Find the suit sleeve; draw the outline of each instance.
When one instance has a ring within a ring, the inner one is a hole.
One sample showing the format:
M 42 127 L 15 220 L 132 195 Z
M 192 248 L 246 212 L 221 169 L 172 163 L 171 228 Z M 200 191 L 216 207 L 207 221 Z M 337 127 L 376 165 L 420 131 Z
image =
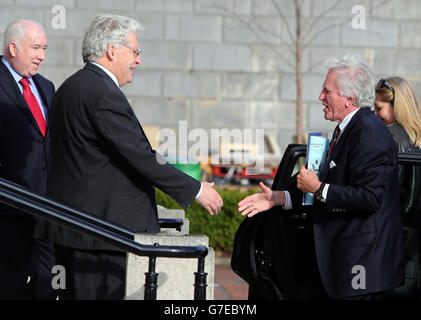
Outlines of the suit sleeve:
M 381 136 L 375 132 L 375 128 L 367 127 L 357 130 L 348 143 L 348 158 L 344 168 L 335 168 L 336 172 L 332 172 L 331 179 L 332 180 L 328 191 L 326 205 L 329 212 L 341 212 L 346 213 L 355 212 L 367 214 L 371 214 L 379 209 L 387 188 L 388 176 L 396 173 L 396 155 L 393 144 L 386 138 Z
M 158 153 L 151 149 L 150 145 L 142 130 L 132 109 L 127 100 L 122 93 L 111 92 L 101 97 L 98 101 L 94 108 L 94 125 L 102 137 L 105 145 L 109 152 L 115 156 L 123 166 L 129 166 L 149 182 L 175 199 L 182 207 L 187 208 L 194 199 L 200 188 L 200 182 L 183 173 L 170 164 L 164 161 L 162 156 Z

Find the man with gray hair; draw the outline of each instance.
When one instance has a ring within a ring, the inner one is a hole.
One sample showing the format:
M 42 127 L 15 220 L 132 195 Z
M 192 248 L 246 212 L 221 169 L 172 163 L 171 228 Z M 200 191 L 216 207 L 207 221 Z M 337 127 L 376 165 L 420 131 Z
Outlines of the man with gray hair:
M 140 23 L 130 18 L 114 15 L 102 15 L 95 18 L 88 29 L 83 40 L 82 53 L 86 66 L 67 79 L 58 90 L 52 102 L 50 119 L 52 154 L 47 194 L 58 200 L 127 228 L 134 232 L 155 233 L 160 231 L 155 200 L 155 186 L 170 195 L 186 209 L 194 199 L 212 215 L 218 213 L 222 206 L 222 199 L 210 183 L 197 181 L 164 161 L 152 148 L 126 97 L 119 88 L 133 81 L 133 71 L 140 62 L 140 51 L 136 34 L 142 27 Z M 51 223 L 45 223 L 39 228 L 40 233 L 55 243 L 57 263 L 66 268 L 66 289 L 59 291 L 59 299 L 124 299 L 127 254 L 108 244 Z
M 319 98 L 324 106 L 324 119 L 339 123 L 332 137 L 326 163 L 321 165 L 320 180 L 315 172 L 303 166 L 296 178 L 298 187 L 287 191 L 273 191 L 261 184 L 262 192 L 248 197 L 239 203 L 239 211 L 250 217 L 260 212 L 278 205 L 287 210 L 301 207 L 303 191 L 313 193 L 316 199 L 309 218 L 313 224 L 314 238 L 316 254 L 321 281 L 328 295 L 335 298 L 370 300 L 379 298 L 382 292 L 392 289 L 402 284 L 404 276 L 403 238 L 399 204 L 399 186 L 397 157 L 392 136 L 386 127 L 370 109 L 373 105 L 375 96 L 373 75 L 370 70 L 359 56 L 347 55 L 340 60 L 334 59 L 329 62 L 327 75 Z
M 37 73 L 46 56 L 47 40 L 43 27 L 34 21 L 24 20 L 18 20 L 9 24 L 4 33 L 3 56 L 0 57 L 0 151 L 0 177 L 8 180 L 41 194 L 46 192 L 49 151 L 49 130 L 47 123 L 49 108 L 54 92 L 54 84 Z M 56 294 L 51 285 L 51 270 L 54 264 L 53 248 L 51 243 L 33 239 L 33 234 L 36 218 L 19 210 L 0 204 L 0 250 L 1 254 L 0 265 L 0 299 L 55 299 Z

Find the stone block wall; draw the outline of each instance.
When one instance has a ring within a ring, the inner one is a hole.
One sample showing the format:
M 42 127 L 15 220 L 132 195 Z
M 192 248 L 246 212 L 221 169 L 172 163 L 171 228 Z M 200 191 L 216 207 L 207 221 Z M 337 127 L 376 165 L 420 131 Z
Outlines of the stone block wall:
M 57 87 L 69 76 L 82 66 L 81 45 L 84 33 L 92 19 L 100 13 L 112 13 L 134 17 L 146 27 L 139 40 L 142 51 L 142 63 L 136 71 L 133 83 L 122 88 L 129 98 L 141 123 L 173 129 L 177 135 L 179 121 L 187 121 L 189 129 L 202 128 L 208 131 L 213 128 L 263 129 L 277 138 L 282 150 L 294 140 L 296 122 L 295 107 L 296 94 L 294 46 L 295 9 L 291 0 L 276 0 L 277 6 L 270 0 L 31 0 L 0 0 L 0 34 L 8 23 L 19 18 L 29 18 L 44 24 L 49 40 L 47 58 L 40 72 L 53 81 Z M 420 32 L 421 2 L 416 0 L 302 0 L 304 48 L 302 61 L 303 69 L 303 114 L 304 132 L 320 130 L 330 135 L 335 124 L 323 120 L 322 107 L 318 100 L 325 72 L 320 66 L 326 58 L 351 52 L 361 54 L 373 69 L 376 78 L 397 74 L 408 78 L 421 95 L 421 37 Z M 352 27 L 352 20 L 357 15 L 351 11 L 356 4 L 364 7 L 366 19 L 365 29 L 357 30 Z M 56 28 L 52 23 L 57 15 L 54 10 L 59 4 L 65 11 L 65 29 Z

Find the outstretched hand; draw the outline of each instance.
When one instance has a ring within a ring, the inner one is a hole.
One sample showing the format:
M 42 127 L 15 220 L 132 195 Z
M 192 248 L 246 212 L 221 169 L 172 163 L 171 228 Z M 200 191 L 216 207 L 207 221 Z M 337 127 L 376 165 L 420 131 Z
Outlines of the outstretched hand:
M 260 182 L 259 187 L 261 191 L 247 197 L 238 203 L 239 211 L 243 216 L 248 215 L 246 216 L 251 217 L 260 212 L 265 211 L 277 205 L 285 205 L 285 194 L 281 191 L 274 191 Z
M 219 213 L 223 205 L 223 200 L 215 189 L 213 189 L 214 185 L 214 183 L 202 182 L 202 190 L 199 197 L 195 201 L 203 207 L 203 208 L 207 210 L 210 215 L 213 215 Z

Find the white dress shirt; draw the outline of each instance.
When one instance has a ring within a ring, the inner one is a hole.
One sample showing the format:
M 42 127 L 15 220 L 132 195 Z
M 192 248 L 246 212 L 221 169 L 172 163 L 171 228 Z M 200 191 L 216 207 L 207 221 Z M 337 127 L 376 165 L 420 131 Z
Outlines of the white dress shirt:
M 340 133 L 337 139 L 338 142 L 343 132 L 353 117 L 359 109 L 359 108 L 351 112 L 339 123 Z M 292 209 L 292 202 L 290 194 L 288 191 L 283 191 L 285 194 L 286 201 L 285 205 L 282 209 L 288 210 Z M 327 195 L 329 186 L 329 184 L 325 184 L 325 186 L 322 193 L 322 197 L 321 202 L 326 202 Z
M 37 88 L 32 77 L 28 77 L 27 79 L 28 79 L 30 84 L 30 88 L 38 103 L 40 107 L 43 116 L 46 121 L 47 122 L 48 122 L 47 115 L 47 108 L 43 101 Z M 24 77 L 17 72 L 11 65 L 5 57 L 3 55 L 2 60 L 2 61 L 8 69 L 16 82 L 23 96 L 23 88 L 21 84 L 18 82 Z

